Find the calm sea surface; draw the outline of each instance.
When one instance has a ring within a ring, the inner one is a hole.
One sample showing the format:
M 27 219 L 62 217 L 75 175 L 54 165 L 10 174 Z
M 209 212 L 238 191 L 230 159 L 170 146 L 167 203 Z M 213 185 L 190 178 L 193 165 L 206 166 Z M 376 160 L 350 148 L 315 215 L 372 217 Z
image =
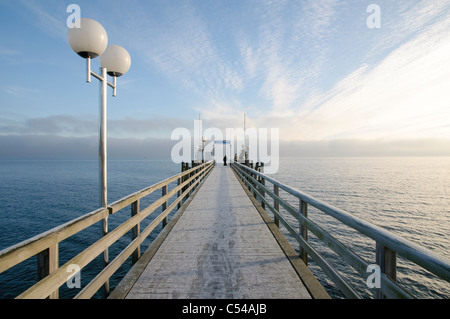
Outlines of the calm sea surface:
M 280 168 L 275 178 L 315 197 L 347 211 L 427 248 L 448 259 L 450 243 L 449 233 L 450 221 L 450 158 L 285 158 L 280 160 Z M 98 208 L 99 200 L 98 181 L 98 162 L 94 160 L 0 160 L 0 250 L 85 214 Z M 131 160 L 108 160 L 108 201 L 112 202 L 180 172 L 180 166 L 169 161 Z M 450 284 L 405 261 L 400 258 L 398 266 L 398 281 L 418 298 L 450 298 Z M 308 216 L 351 248 L 368 261 L 374 260 L 374 242 L 366 239 L 311 208 Z M 32 258 L 16 267 L 0 274 L 0 298 L 11 298 L 21 293 L 36 280 L 36 259 Z M 79 235 L 74 236 L 60 244 L 60 264 L 65 263 L 71 257 L 99 238 L 100 226 L 96 224 Z M 363 279 L 344 264 L 331 252 L 324 248 L 321 252 L 352 282 L 356 282 L 357 288 L 366 298 L 372 296 Z M 311 260 L 310 267 L 333 297 L 341 297 L 333 285 Z M 88 268 L 82 270 L 82 286 L 88 283 L 102 263 L 96 259 Z M 126 263 L 110 281 L 113 288 L 122 278 L 130 264 Z M 110 229 L 129 216 L 129 210 L 121 217 L 110 216 Z M 61 298 L 72 297 L 78 289 L 67 289 L 63 285 L 60 294 Z M 128 243 L 124 240 L 111 248 L 110 259 Z M 148 201 L 157 198 L 160 194 L 155 194 Z M 312 234 L 309 238 L 314 245 L 315 240 Z M 155 237 L 155 232 L 148 241 Z
M 282 159 L 278 173 L 275 178 L 302 191 L 331 204 L 424 247 L 450 260 L 450 158 L 302 158 L 300 159 Z M 406 290 L 418 298 L 450 298 L 450 283 L 440 279 L 409 262 L 399 258 L 397 268 L 397 280 Z M 375 262 L 375 242 L 367 239 L 333 219 L 320 213 L 313 208 L 309 208 L 307 216 L 314 221 L 370 263 Z M 365 297 L 374 296 L 367 288 L 366 281 L 350 267 L 340 262 L 331 251 L 317 247 L 350 282 L 359 284 L 356 288 Z M 311 266 L 323 285 L 328 288 L 333 298 L 341 295 L 333 290 L 331 282 L 322 276 L 320 270 L 311 262 Z M 310 232 L 310 242 L 318 242 Z M 292 204 L 298 206 L 298 200 L 293 200 Z

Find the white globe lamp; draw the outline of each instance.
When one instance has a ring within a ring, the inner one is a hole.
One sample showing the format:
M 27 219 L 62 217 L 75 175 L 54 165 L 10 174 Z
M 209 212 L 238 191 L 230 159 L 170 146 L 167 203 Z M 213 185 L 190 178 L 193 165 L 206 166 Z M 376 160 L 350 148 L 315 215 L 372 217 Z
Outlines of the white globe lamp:
M 108 37 L 106 31 L 101 24 L 96 21 L 92 19 L 86 18 L 80 18 L 80 28 L 75 27 L 69 28 L 67 38 L 68 36 L 68 41 L 72 49 L 79 55 L 84 58 L 94 58 L 102 54 L 106 50 L 108 42 Z
M 119 77 L 127 73 L 130 68 L 131 64 L 131 59 L 129 54 L 127 50 L 122 47 L 118 45 L 110 45 L 100 57 L 100 63 L 102 68 L 106 68 L 109 76 Z

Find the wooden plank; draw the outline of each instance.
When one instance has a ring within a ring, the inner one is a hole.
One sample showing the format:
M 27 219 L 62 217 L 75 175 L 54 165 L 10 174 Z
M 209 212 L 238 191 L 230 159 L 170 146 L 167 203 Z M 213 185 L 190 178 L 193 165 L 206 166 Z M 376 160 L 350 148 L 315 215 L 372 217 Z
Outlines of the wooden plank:
M 216 166 L 196 196 L 150 262 L 128 295 L 129 298 L 303 298 L 310 298 L 309 294 L 264 222 L 228 167 Z

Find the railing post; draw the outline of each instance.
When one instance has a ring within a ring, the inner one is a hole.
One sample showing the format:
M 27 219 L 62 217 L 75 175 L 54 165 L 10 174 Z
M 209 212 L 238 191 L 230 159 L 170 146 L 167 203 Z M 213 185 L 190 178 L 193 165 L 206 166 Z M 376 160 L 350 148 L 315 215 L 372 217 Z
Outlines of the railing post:
M 167 185 L 166 185 L 162 187 L 162 196 L 165 196 L 167 193 Z M 168 217 L 167 216 L 163 219 L 162 226 L 163 228 L 167 225 L 168 221 Z M 164 212 L 167 208 L 167 201 L 165 201 L 162 205 L 162 212 Z
M 109 262 L 109 248 L 106 248 L 104 252 L 103 251 L 103 256 L 102 267 L 105 268 L 108 266 Z M 102 221 L 102 237 L 106 236 L 108 233 L 108 216 L 106 216 Z M 109 280 L 108 280 L 104 283 L 102 292 L 105 297 L 105 298 L 109 295 L 110 289 L 109 284 Z
M 202 164 L 198 165 L 195 171 L 194 176 L 196 176 L 194 180 L 194 183 L 198 181 L 200 177 L 199 178 L 198 174 L 200 171 L 200 165 Z M 195 190 L 198 186 L 198 184 L 193 188 L 192 192 L 196 191 Z
M 300 235 L 307 243 L 308 239 L 308 236 L 307 227 L 305 226 L 300 222 L 299 223 L 299 227 Z M 299 251 L 299 255 L 306 265 L 308 264 L 308 258 L 307 251 L 300 244 Z M 307 218 L 307 203 L 300 199 L 299 202 L 300 210 L 300 214 Z
M 279 202 L 278 200 L 274 198 L 274 208 L 279 214 Z M 279 196 L 279 186 L 274 184 L 274 194 L 277 196 Z M 279 228 L 279 221 L 278 217 L 274 215 L 274 221 L 275 225 Z
M 182 166 L 182 172 L 185 172 L 188 168 L 188 163 L 184 163 L 183 161 Z M 183 175 L 181 179 L 181 182 L 184 183 L 187 179 L 186 175 Z M 182 189 L 182 193 L 184 193 L 187 188 L 187 186 L 184 186 Z M 188 197 L 187 195 L 186 199 Z
M 262 163 L 261 162 L 259 171 L 262 173 L 264 173 L 264 163 Z M 261 177 L 261 183 L 263 187 L 265 187 L 265 178 L 263 177 Z M 261 188 L 261 195 L 264 199 L 265 197 L 265 193 L 264 189 L 265 188 Z M 262 207 L 265 211 L 265 203 L 266 202 L 262 201 Z
M 192 168 L 196 167 L 195 166 L 194 160 L 192 160 L 191 163 L 192 166 L 190 167 Z M 189 174 L 189 178 L 191 178 L 193 176 L 194 172 L 192 172 Z M 189 185 L 190 187 L 193 183 L 192 179 L 191 182 L 190 181 Z M 193 190 L 191 189 L 189 193 L 190 194 L 192 194 Z
M 377 242 L 376 245 L 376 263 L 380 266 L 380 271 L 386 275 L 390 279 L 396 283 L 396 252 L 381 244 Z M 381 299 L 385 298 L 380 289 L 377 290 L 376 298 Z
M 131 217 L 135 216 L 135 215 L 139 214 L 140 210 L 140 201 L 138 198 L 136 201 L 131 204 Z M 132 228 L 131 236 L 132 236 L 131 240 L 133 240 L 137 238 L 140 234 L 140 223 L 137 224 L 137 225 Z M 132 254 L 132 262 L 133 264 L 137 262 L 137 261 L 140 257 L 140 246 L 138 246 L 134 252 Z
M 37 266 L 38 282 L 50 274 L 54 271 L 59 267 L 59 252 L 58 243 L 50 247 L 37 254 Z M 49 295 L 49 299 L 59 299 L 59 288 Z
M 251 191 L 251 186 L 250 186 L 252 182 L 251 179 L 251 172 L 247 171 L 245 172 L 249 175 L 246 176 L 248 190 Z M 245 170 L 247 170 L 248 165 L 247 167 L 246 165 Z
M 205 174 L 207 167 L 207 165 L 203 166 L 199 171 L 200 175 L 199 176 L 200 183 L 199 181 L 200 184 L 204 179 Z M 231 167 L 231 164 L 230 165 Z
M 251 175 L 251 184 L 252 184 L 254 188 L 253 195 L 255 198 L 256 200 L 257 198 L 257 189 L 258 191 L 257 182 L 257 178 L 258 176 L 253 174 L 252 172 Z
M 179 189 L 177 193 L 177 197 L 179 198 L 180 197 L 182 192 L 181 193 L 181 189 Z M 179 201 L 177 205 L 177 210 L 181 208 L 181 201 Z M 177 181 L 177 185 L 178 187 L 181 183 L 181 178 L 178 178 Z

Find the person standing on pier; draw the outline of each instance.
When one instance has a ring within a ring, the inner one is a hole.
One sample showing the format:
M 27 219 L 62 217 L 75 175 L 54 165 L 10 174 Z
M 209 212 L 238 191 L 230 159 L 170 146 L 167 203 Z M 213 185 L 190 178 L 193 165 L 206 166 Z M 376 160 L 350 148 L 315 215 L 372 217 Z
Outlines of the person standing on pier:
M 227 156 L 225 155 L 223 159 L 224 163 L 224 166 L 227 166 Z

